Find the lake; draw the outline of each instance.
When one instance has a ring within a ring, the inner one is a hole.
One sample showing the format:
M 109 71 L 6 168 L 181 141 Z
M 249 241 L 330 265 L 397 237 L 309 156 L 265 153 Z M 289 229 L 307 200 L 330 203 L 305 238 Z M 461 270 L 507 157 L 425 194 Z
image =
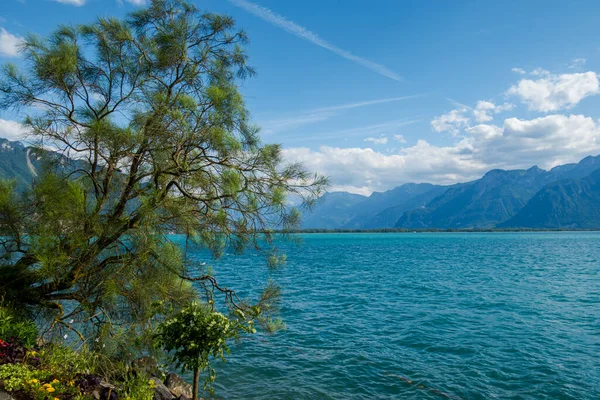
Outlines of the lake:
M 263 257 L 253 254 L 238 256 L 228 255 L 216 262 L 203 260 L 204 252 L 195 253 L 197 259 L 212 264 L 219 281 L 233 288 L 245 288 L 241 295 L 252 295 L 271 276 L 283 287 L 282 316 L 287 329 L 274 335 L 256 334 L 232 346 L 232 353 L 226 364 L 217 361 L 216 398 L 232 399 L 487 399 L 491 398 L 550 399 L 600 399 L 600 232 L 553 232 L 548 233 L 488 233 L 306 234 L 301 245 L 286 245 L 288 260 L 285 266 L 269 274 Z

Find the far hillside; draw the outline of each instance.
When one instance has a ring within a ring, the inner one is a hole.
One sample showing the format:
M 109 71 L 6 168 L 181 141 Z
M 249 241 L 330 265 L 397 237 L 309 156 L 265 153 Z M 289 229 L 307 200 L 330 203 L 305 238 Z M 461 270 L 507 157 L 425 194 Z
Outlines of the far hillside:
M 600 220 L 595 219 L 593 209 L 599 205 L 594 196 L 592 186 L 585 192 L 575 190 L 574 186 L 591 184 L 592 176 L 587 180 L 583 180 L 600 169 L 600 156 L 589 156 L 577 163 L 558 166 L 547 171 L 534 166 L 526 170 L 491 170 L 478 180 L 447 186 L 409 183 L 385 192 L 376 192 L 368 197 L 344 192 L 327 193 L 322 197 L 314 210 L 305 214 L 303 227 L 307 229 L 378 229 L 395 228 L 418 229 L 483 229 L 512 227 L 527 228 L 600 228 Z M 558 190 L 556 186 L 560 181 L 573 189 L 560 191 L 560 202 L 556 194 L 554 202 L 546 200 L 543 211 L 527 214 L 528 211 L 540 206 L 529 202 L 540 202 L 540 196 L 548 191 Z M 568 211 L 562 210 L 563 204 L 569 204 Z
M 546 171 L 535 166 L 525 170 L 491 170 L 478 180 L 447 186 L 443 186 L 426 183 L 408 183 L 384 192 L 374 192 L 369 197 L 345 192 L 330 192 L 322 196 L 313 210 L 305 212 L 302 227 L 306 229 L 343 229 L 352 230 L 402 228 L 409 229 L 480 229 L 503 228 L 586 229 L 600 228 L 600 189 L 598 183 L 600 176 L 600 156 L 589 156 L 577 163 L 558 166 Z M 39 150 L 19 143 L 0 138 L 0 178 L 14 179 L 20 189 L 26 188 L 43 168 L 43 163 L 49 159 L 42 156 Z

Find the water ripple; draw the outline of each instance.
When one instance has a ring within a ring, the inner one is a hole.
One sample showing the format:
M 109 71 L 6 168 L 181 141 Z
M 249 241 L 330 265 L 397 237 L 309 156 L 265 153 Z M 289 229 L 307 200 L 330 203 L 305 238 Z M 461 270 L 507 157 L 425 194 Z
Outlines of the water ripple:
M 284 286 L 282 314 L 288 330 L 272 336 L 255 335 L 232 347 L 232 355 L 226 364 L 218 365 L 217 398 L 241 399 L 596 399 L 600 396 L 600 233 L 424 234 L 328 234 L 306 235 L 302 247 L 289 246 L 287 266 L 273 273 L 275 280 Z M 263 260 L 252 255 L 226 257 L 213 265 L 218 277 L 228 286 L 248 289 L 243 295 L 255 294 L 268 277 Z

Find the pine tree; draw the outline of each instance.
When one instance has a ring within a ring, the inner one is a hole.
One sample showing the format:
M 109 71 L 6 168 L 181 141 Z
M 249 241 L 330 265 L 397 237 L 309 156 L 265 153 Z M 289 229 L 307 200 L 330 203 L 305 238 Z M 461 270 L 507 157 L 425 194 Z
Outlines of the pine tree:
M 0 107 L 27 114 L 24 124 L 34 142 L 48 151 L 48 163 L 28 192 L 22 193 L 10 182 L 0 182 L 0 294 L 11 303 L 44 311 L 54 327 L 72 328 L 68 321 L 74 318 L 96 332 L 147 323 L 155 303 L 181 305 L 199 296 L 191 282 L 207 285 L 212 292 L 223 293 L 230 306 L 260 311 L 237 300 L 234 292 L 220 287 L 213 277 L 187 261 L 182 246 L 174 242 L 172 233 L 180 233 L 210 248 L 217 257 L 229 246 L 239 250 L 250 247 L 268 252 L 274 240 L 273 228 L 285 230 L 297 225 L 299 213 L 286 205 L 286 195 L 295 194 L 309 204 L 327 184 L 324 178 L 307 172 L 300 164 L 284 164 L 280 145 L 261 145 L 257 127 L 253 126 L 238 87 L 240 81 L 253 75 L 243 46 L 248 40 L 229 17 L 201 12 L 188 2 L 173 0 L 153 0 L 148 8 L 134 12 L 125 19 L 103 18 L 90 25 L 61 26 L 48 38 L 29 35 L 22 46 L 25 67 L 6 65 L 0 84 Z M 277 290 L 270 285 L 262 299 L 265 306 Z

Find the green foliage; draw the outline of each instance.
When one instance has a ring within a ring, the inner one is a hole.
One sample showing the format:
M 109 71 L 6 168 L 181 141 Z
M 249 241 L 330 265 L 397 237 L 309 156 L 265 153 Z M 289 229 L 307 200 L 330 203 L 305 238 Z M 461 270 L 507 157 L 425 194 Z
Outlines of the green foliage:
M 267 265 L 271 268 L 276 268 L 284 264 L 287 258 L 288 257 L 284 254 L 271 254 L 267 259 Z
M 79 389 L 75 384 L 73 380 L 60 380 L 52 377 L 55 376 L 52 371 L 35 369 L 28 365 L 19 363 L 17 364 L 6 364 L 0 365 L 0 381 L 8 392 L 20 391 L 27 395 L 27 398 L 38 400 L 43 400 L 60 398 L 64 397 L 69 398 L 81 398 Z
M 38 400 L 42 400 L 66 398 L 84 399 L 80 391 L 73 381 L 62 381 L 55 378 L 51 380 L 45 379 L 48 382 L 44 383 L 42 380 L 34 379 L 27 381 L 24 389 L 32 399 Z
M 34 370 L 25 364 L 2 364 L 0 367 L 0 380 L 3 384 L 5 389 L 10 392 L 18 390 L 23 390 L 28 388 L 37 381 L 43 377 L 40 371 Z
M 7 340 L 12 338 L 16 338 L 27 348 L 33 347 L 36 343 L 38 334 L 36 325 L 31 321 L 24 318 L 5 306 L 0 304 L 0 339 Z
M 154 382 L 142 372 L 133 373 L 130 364 L 126 363 L 116 362 L 98 353 L 92 352 L 85 347 L 75 350 L 63 345 L 51 344 L 44 346 L 39 352 L 29 351 L 22 363 L 9 363 L 0 365 L 0 385 L 10 392 L 15 391 L 20 391 L 32 399 L 43 400 L 58 398 L 92 398 L 83 396 L 77 382 L 82 382 L 82 376 L 99 376 L 115 385 L 120 397 L 135 400 L 149 400 L 153 398 L 154 392 Z
M 255 332 L 252 320 L 242 324 L 239 319 L 231 319 L 220 313 L 215 311 L 209 306 L 194 302 L 180 311 L 172 317 L 168 319 L 159 326 L 157 338 L 160 346 L 172 354 L 172 358 L 178 367 L 188 371 L 208 371 L 208 375 L 205 381 L 204 389 L 208 388 L 212 391 L 212 384 L 216 376 L 214 369 L 210 367 L 210 358 L 218 358 L 225 362 L 225 354 L 229 353 L 227 341 L 238 336 L 242 332 Z M 245 313 L 238 311 L 238 316 L 243 318 Z
M 230 290 L 220 287 L 214 278 L 192 262 L 170 233 L 182 233 L 193 243 L 208 247 L 217 258 L 228 246 L 240 251 L 248 246 L 269 255 L 274 245 L 273 227 L 287 231 L 296 225 L 298 213 L 287 206 L 286 195 L 295 194 L 309 202 L 321 193 L 327 181 L 296 164 L 283 164 L 280 145 L 261 145 L 256 127 L 251 124 L 238 83 L 255 72 L 247 65 L 246 36 L 229 17 L 200 12 L 192 4 L 179 0 L 156 0 L 123 19 L 102 18 L 91 24 L 60 27 L 48 37 L 28 36 L 23 45 L 23 64 L 5 67 L 0 78 L 0 110 L 9 108 L 26 114 L 24 121 L 33 141 L 58 150 L 39 171 L 29 191 L 18 191 L 7 182 L 0 183 L 0 296 L 21 307 L 40 312 L 37 322 L 53 329 L 54 338 L 67 334 L 95 346 L 95 338 L 119 359 L 143 354 L 152 326 L 161 320 L 152 306 L 158 301 L 175 310 L 206 293 L 206 302 L 220 295 L 227 307 L 247 311 L 266 303 L 264 294 L 254 305 L 241 300 Z M 117 343 L 106 340 L 110 337 L 126 339 Z
M 131 400 L 152 400 L 154 395 L 154 390 L 155 386 L 154 381 L 150 379 L 144 374 L 128 374 L 121 386 L 121 394 L 123 398 Z
M 85 347 L 75 351 L 68 347 L 63 345 L 53 344 L 49 344 L 40 350 L 38 355 L 40 362 L 47 370 L 52 371 L 52 375 L 57 378 L 64 381 L 74 380 L 78 374 L 91 374 L 98 370 L 97 368 L 99 355 L 90 351 Z

